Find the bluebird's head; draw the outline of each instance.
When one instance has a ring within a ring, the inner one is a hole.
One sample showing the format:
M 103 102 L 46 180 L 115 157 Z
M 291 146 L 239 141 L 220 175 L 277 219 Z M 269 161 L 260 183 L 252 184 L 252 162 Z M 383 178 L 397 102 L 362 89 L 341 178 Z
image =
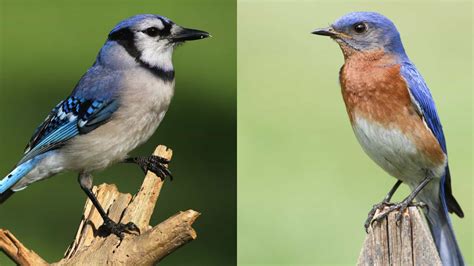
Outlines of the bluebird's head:
M 387 18 L 379 13 L 371 12 L 352 12 L 340 18 L 329 27 L 325 28 L 317 29 L 311 33 L 318 35 L 328 36 L 337 41 L 345 53 L 347 49 L 365 52 L 375 50 L 381 50 L 401 56 L 405 55 L 404 49 L 398 32 L 394 24 Z
M 141 14 L 129 18 L 122 21 L 115 26 L 109 34 L 106 42 L 99 55 L 99 62 L 114 66 L 126 65 L 136 62 L 153 67 L 164 68 L 165 71 L 171 68 L 171 58 L 174 48 L 178 45 L 186 41 L 197 40 L 209 37 L 209 33 L 204 31 L 186 28 L 179 26 L 167 18 L 162 16 L 149 14 Z

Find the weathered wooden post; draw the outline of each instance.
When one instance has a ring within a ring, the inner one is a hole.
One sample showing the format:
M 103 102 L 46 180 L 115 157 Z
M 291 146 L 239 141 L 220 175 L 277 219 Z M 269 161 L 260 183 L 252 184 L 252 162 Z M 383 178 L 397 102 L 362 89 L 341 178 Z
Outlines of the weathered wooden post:
M 395 217 L 398 212 L 393 212 L 380 222 L 376 222 L 370 227 L 362 248 L 357 265 L 404 265 L 442 265 L 435 245 L 428 227 L 417 207 L 409 207 L 402 216 L 401 221 L 397 223 Z

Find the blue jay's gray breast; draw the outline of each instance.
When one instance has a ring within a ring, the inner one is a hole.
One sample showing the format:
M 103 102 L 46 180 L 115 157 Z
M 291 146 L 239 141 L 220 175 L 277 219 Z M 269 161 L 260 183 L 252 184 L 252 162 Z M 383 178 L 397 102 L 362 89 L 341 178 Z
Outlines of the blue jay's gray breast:
M 145 69 L 138 68 L 124 73 L 119 84 L 120 88 L 118 96 L 120 101 L 120 106 L 109 121 L 95 130 L 87 134 L 78 136 L 70 141 L 66 147 L 61 151 L 66 159 L 69 170 L 88 171 L 102 169 L 113 163 L 123 160 L 129 152 L 149 139 L 153 134 L 164 117 L 169 105 L 174 92 L 174 82 L 166 82 L 161 80 Z

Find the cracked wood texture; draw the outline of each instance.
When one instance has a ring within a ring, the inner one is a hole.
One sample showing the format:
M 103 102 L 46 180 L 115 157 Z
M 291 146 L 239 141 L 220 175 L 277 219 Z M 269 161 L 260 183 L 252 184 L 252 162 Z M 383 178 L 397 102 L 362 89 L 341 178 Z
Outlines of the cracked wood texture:
M 148 172 L 137 194 L 133 196 L 129 194 L 120 193 L 115 185 L 105 184 L 92 188 L 99 201 L 114 221 L 123 223 L 134 222 L 139 228 L 142 234 L 126 234 L 122 242 L 115 234 L 104 238 L 97 235 L 97 228 L 104 222 L 89 200 L 87 200 L 79 227 L 74 240 L 67 250 L 64 257 L 61 261 L 51 264 L 55 265 L 154 265 L 178 248 L 191 241 L 197 237 L 192 225 L 200 214 L 192 209 L 178 213 L 154 227 L 150 226 L 149 222 L 158 198 L 163 182 L 155 174 Z M 15 262 L 20 265 L 47 265 L 49 264 L 33 251 L 28 249 L 12 234 L 8 230 L 0 229 L 0 249 Z M 172 150 L 160 144 L 153 154 L 170 160 L 172 156 Z
M 410 207 L 403 213 L 401 221 L 397 224 L 395 217 L 397 212 L 390 213 L 388 217 L 379 222 L 374 222 L 370 228 L 363 245 L 358 261 L 357 265 L 442 265 L 435 245 L 430 232 L 419 210 L 415 207 Z M 379 212 L 374 216 L 377 216 Z

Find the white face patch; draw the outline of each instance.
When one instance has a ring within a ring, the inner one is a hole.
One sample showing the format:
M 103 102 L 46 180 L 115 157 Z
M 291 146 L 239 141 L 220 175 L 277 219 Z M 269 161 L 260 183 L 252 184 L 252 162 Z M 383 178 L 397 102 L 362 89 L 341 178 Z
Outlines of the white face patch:
M 143 41 L 135 43 L 140 52 L 141 50 L 141 55 L 140 59 L 152 67 L 156 67 L 161 69 L 165 71 L 169 71 L 173 70 L 172 59 L 173 50 L 173 46 L 169 46 L 167 41 L 164 40 L 158 41 L 143 40 Z
M 169 40 L 167 36 L 150 36 L 142 31 L 152 27 L 162 30 L 166 28 L 166 27 L 161 20 L 157 18 L 147 20 L 143 21 L 137 28 L 135 42 L 135 46 L 139 52 L 140 51 L 141 55 L 140 59 L 152 67 L 156 67 L 161 69 L 165 71 L 169 71 L 173 70 L 172 61 L 172 55 L 174 46 Z M 176 26 L 174 24 L 171 29 L 172 29 Z

